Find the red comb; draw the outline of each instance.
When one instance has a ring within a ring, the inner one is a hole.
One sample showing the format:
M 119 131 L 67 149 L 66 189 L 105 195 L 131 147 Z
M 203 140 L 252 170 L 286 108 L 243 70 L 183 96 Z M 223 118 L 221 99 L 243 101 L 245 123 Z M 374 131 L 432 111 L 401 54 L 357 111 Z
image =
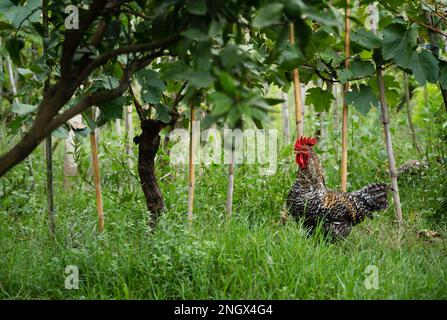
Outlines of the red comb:
M 316 144 L 317 143 L 317 139 L 314 137 L 306 137 L 300 136 L 296 141 L 294 145 L 294 150 L 296 151 L 300 149 L 305 145 L 312 146 Z

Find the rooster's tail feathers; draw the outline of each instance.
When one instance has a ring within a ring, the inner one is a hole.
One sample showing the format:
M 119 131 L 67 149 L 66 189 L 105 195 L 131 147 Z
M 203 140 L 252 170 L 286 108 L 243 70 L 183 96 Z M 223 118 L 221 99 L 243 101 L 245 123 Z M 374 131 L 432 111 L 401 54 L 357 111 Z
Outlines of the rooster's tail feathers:
M 390 185 L 382 183 L 373 183 L 375 184 L 370 184 L 355 192 L 354 191 L 354 195 L 362 199 L 366 205 L 369 211 L 376 211 L 385 209 L 388 207 L 387 196 L 388 191 L 392 190 Z

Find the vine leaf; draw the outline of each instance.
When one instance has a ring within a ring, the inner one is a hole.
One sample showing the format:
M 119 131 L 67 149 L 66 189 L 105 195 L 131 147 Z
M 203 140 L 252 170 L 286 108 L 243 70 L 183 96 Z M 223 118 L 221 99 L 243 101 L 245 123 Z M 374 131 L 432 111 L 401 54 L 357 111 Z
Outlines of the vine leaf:
M 386 27 L 383 31 L 382 56 L 385 60 L 394 59 L 397 65 L 404 68 L 409 68 L 411 64 L 417 43 L 417 33 L 416 26 L 412 25 L 408 30 L 405 25 L 398 23 L 393 23 Z
M 280 22 L 281 15 L 284 5 L 280 3 L 273 3 L 271 4 L 267 4 L 261 7 L 257 12 L 252 22 L 252 26 L 259 29 L 267 27 Z
M 312 104 L 317 112 L 319 112 L 328 111 L 330 107 L 333 100 L 335 99 L 331 92 L 322 89 L 317 87 L 318 88 L 312 88 L 308 90 L 306 95 L 305 102 L 307 104 Z
M 411 65 L 410 67 L 413 72 L 414 76 L 419 83 L 422 87 L 426 82 L 435 83 L 439 80 L 439 62 L 431 52 L 427 50 L 423 50 L 419 53 L 415 52 L 412 58 Z
M 371 32 L 362 27 L 354 30 L 351 35 L 351 41 L 356 44 L 363 48 L 368 50 L 372 50 L 380 47 L 381 43 L 381 39 L 377 36 Z
M 372 89 L 366 85 L 362 84 L 358 87 L 354 87 L 351 91 L 347 93 L 346 97 L 346 101 L 349 105 L 353 105 L 358 111 L 364 115 L 368 113 L 372 106 L 378 106 L 378 100 Z
M 439 75 L 439 80 L 440 84 L 443 89 L 447 89 L 447 62 L 442 61 L 440 62 Z

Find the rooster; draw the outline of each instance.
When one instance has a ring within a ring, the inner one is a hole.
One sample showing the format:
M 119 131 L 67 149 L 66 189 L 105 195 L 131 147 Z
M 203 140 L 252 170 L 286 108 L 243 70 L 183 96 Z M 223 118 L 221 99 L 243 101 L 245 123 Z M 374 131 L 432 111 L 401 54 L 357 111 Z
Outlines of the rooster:
M 323 231 L 326 236 L 330 237 L 333 241 L 345 238 L 349 235 L 353 226 L 363 221 L 366 216 L 372 218 L 372 212 L 386 209 L 388 205 L 387 200 L 387 192 L 391 189 L 387 184 L 379 183 L 370 184 L 355 192 L 340 192 L 328 190 L 325 184 L 324 173 L 316 153 L 314 152 L 313 147 L 317 141 L 315 138 L 299 137 L 294 145 L 294 149 L 296 153 L 296 162 L 299 168 L 296 180 L 288 196 L 287 202 L 287 206 L 292 216 L 298 220 L 302 219 L 305 227 L 313 231 L 321 221 Z

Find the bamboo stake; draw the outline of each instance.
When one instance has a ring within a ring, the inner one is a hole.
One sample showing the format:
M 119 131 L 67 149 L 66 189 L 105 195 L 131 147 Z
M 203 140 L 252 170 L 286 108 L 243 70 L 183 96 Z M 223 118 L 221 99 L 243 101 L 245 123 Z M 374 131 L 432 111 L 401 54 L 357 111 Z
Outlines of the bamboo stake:
M 348 82 L 343 85 L 343 102 L 342 125 L 342 150 L 341 173 L 341 188 L 343 192 L 347 192 L 347 180 L 348 144 L 348 106 L 346 100 L 346 94 L 349 90 L 349 84 Z M 346 55 L 345 63 L 345 69 L 349 68 L 350 62 L 349 57 L 350 59 L 350 0 L 346 0 L 345 23 L 345 57 Z
M 407 115 L 410 131 L 412 138 L 413 144 L 416 149 L 420 159 L 422 158 L 422 154 L 421 150 L 417 141 L 415 129 L 413 124 L 411 112 L 410 98 L 409 85 L 408 80 L 408 76 L 405 72 L 404 75 L 405 95 L 405 102 L 407 111 Z
M 101 234 L 104 230 L 104 219 L 103 206 L 101 190 L 100 172 L 99 165 L 98 153 L 96 135 L 96 130 L 92 130 L 90 134 L 91 149 L 93 169 L 95 184 L 96 199 L 98 219 L 98 229 Z M 95 111 L 92 107 L 92 116 L 95 120 Z
M 293 71 L 294 94 L 295 100 L 295 113 L 297 138 L 303 135 L 303 126 L 302 115 L 303 109 L 302 107 L 301 88 L 299 76 L 299 71 L 296 67 Z M 289 40 L 292 45 L 296 44 L 295 43 L 295 37 L 294 24 L 292 21 L 289 25 Z
M 379 97 L 381 108 L 382 119 L 383 127 L 385 135 L 386 149 L 388 158 L 390 175 L 393 195 L 395 207 L 396 218 L 400 229 L 402 226 L 402 213 L 399 193 L 397 179 L 397 173 L 392 143 L 392 139 L 389 124 L 389 118 L 388 107 L 386 101 L 385 95 L 385 91 L 382 66 L 378 64 L 377 69 L 377 79 L 379 91 Z
M 131 157 L 132 154 L 133 140 L 134 133 L 133 128 L 132 107 L 130 104 L 129 106 L 125 107 L 125 127 L 126 137 L 125 152 L 128 158 L 127 162 L 130 170 L 134 169 L 133 168 L 133 161 Z
M 189 182 L 188 205 L 188 221 L 190 225 L 192 225 L 193 217 L 194 194 L 195 185 L 195 181 L 194 158 L 194 138 L 193 129 L 195 118 L 195 109 L 192 103 L 190 105 L 191 114 L 190 127 L 190 131 L 189 154 Z
M 49 134 L 45 141 L 45 156 L 46 166 L 47 184 L 46 184 L 49 225 L 50 234 L 54 239 L 56 232 L 54 201 L 53 178 L 53 173 L 52 136 L 53 135 Z M 44 0 L 42 3 L 43 31 L 43 52 L 46 65 L 47 63 L 47 39 L 49 35 L 48 24 L 48 0 Z M 48 75 L 45 81 L 44 86 L 44 93 L 47 91 L 50 85 L 50 75 Z

